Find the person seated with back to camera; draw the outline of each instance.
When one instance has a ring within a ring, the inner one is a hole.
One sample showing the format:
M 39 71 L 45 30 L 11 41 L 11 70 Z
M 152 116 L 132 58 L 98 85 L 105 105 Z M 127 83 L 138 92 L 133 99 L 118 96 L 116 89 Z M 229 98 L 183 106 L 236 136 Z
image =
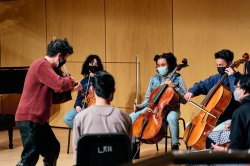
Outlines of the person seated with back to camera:
M 85 134 L 96 133 L 115 133 L 120 132 L 126 134 L 131 140 L 132 130 L 132 124 L 130 116 L 126 113 L 122 111 L 118 108 L 110 105 L 113 99 L 115 90 L 115 81 L 112 75 L 104 71 L 98 71 L 95 76 L 93 82 L 93 87 L 96 99 L 96 103 L 93 105 L 80 112 L 76 115 L 74 120 L 73 135 L 73 142 L 74 156 L 76 161 L 77 148 L 77 144 L 79 139 L 81 135 Z

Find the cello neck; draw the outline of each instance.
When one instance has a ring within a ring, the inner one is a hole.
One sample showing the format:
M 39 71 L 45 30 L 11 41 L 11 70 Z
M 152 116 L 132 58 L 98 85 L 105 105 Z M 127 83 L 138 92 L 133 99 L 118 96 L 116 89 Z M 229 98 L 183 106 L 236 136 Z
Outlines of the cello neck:
M 173 76 L 176 72 L 177 71 L 179 71 L 183 68 L 189 66 L 186 58 L 185 57 L 182 61 L 182 64 L 180 64 L 175 67 L 173 71 L 172 71 L 168 74 L 168 78 L 171 80 Z M 152 99 L 152 103 L 157 104 L 162 94 L 168 86 L 167 84 L 164 84 L 159 91 L 155 96 L 153 100 Z
M 201 103 L 201 105 L 205 105 L 205 103 L 207 103 L 211 98 L 222 83 L 225 79 L 226 77 L 227 79 L 228 75 L 226 72 L 221 78 L 212 88 L 208 93 L 206 97 Z
M 185 57 L 182 61 L 182 64 L 177 65 L 174 69 L 175 70 L 171 71 L 172 72 L 168 74 L 168 77 L 171 81 L 171 79 L 176 72 L 177 71 L 179 71 L 183 68 L 189 66 L 188 63 L 187 59 Z
M 174 67 L 176 68 L 172 71 L 171 72 L 170 74 L 169 72 L 168 78 L 171 80 L 173 76 L 176 72 L 178 69 L 178 67 Z
M 160 99 L 162 94 L 163 94 L 165 90 L 168 86 L 168 84 L 164 84 L 159 91 L 155 96 L 153 99 L 152 103 L 155 104 L 157 104 L 159 100 Z

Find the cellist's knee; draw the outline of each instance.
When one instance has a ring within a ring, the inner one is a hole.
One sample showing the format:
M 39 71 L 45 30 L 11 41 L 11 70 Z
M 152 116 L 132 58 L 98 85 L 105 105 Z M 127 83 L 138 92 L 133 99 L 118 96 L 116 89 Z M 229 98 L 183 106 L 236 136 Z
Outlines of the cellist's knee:
M 173 124 L 177 124 L 178 123 L 179 115 L 180 115 L 179 112 L 173 111 L 169 112 L 169 113 L 167 117 L 167 121 L 170 125 L 170 123 Z

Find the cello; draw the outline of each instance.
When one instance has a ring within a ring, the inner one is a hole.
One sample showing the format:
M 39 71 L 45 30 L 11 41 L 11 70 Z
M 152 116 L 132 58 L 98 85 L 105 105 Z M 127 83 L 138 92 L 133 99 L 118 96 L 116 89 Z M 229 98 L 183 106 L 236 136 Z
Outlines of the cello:
M 206 132 L 212 131 L 215 126 L 220 115 L 223 114 L 230 102 L 232 97 L 231 91 L 224 84 L 223 86 L 223 82 L 228 75 L 226 72 L 221 78 L 213 87 L 208 93 L 204 100 L 201 103 L 201 107 L 191 101 L 191 103 L 200 108 L 201 110 L 197 116 L 193 119 L 184 132 L 183 140 L 187 146 L 200 150 L 205 148 L 205 143 L 207 136 Z M 237 61 L 230 65 L 231 68 L 237 67 L 242 63 L 248 61 L 249 57 L 250 56 L 247 53 L 243 54 L 242 59 L 237 60 Z
M 149 105 L 144 113 L 140 114 L 138 118 L 135 121 L 133 125 L 133 135 L 137 138 L 142 142 L 149 144 L 153 144 L 159 142 L 166 134 L 167 125 L 165 124 L 167 113 L 168 115 L 168 110 L 172 109 L 178 106 L 179 102 L 179 96 L 175 90 L 171 87 L 166 84 L 157 87 L 151 94 L 149 100 Z M 188 66 L 187 61 L 187 59 L 183 59 L 181 64 L 177 65 L 177 66 L 169 75 L 170 80 L 175 73 L 175 72 L 180 70 L 181 68 L 186 67 Z

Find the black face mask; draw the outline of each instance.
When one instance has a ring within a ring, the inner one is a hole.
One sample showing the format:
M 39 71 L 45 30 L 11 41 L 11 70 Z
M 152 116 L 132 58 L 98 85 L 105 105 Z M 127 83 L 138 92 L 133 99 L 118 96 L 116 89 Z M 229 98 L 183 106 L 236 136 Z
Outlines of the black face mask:
M 225 71 L 226 67 L 217 67 L 217 69 L 219 73 L 219 74 L 224 75 L 225 73 Z
M 63 61 L 59 61 L 58 69 L 59 68 L 61 68 L 66 62 L 66 60 L 64 58 Z
M 98 70 L 99 72 L 99 70 L 98 66 L 89 66 L 89 71 L 93 73 L 96 73 Z

